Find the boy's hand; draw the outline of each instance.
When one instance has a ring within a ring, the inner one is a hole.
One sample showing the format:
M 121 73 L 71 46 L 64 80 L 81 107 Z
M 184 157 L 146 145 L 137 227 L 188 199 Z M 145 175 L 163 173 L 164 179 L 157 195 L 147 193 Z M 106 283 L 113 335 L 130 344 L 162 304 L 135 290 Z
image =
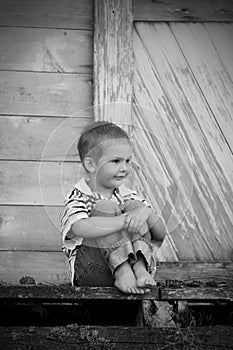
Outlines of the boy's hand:
M 124 223 L 124 229 L 125 229 L 130 233 L 135 233 L 142 234 L 142 230 L 145 223 L 147 223 L 149 216 L 151 212 L 151 209 L 145 206 L 141 207 L 140 207 L 129 212 L 127 212 Z

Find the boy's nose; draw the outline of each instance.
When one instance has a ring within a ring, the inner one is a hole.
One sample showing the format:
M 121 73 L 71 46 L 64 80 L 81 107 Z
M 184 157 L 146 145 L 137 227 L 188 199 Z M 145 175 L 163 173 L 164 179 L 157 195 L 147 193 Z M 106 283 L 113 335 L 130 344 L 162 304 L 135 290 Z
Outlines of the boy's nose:
M 124 162 L 123 163 L 121 167 L 122 172 L 123 171 L 127 171 L 129 166 L 128 163 Z

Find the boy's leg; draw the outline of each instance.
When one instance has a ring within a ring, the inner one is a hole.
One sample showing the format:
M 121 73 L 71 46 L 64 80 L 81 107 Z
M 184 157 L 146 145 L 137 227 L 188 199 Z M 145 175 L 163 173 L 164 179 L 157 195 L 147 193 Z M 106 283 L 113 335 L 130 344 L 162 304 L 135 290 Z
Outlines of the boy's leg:
M 88 250 L 97 255 L 99 260 L 101 255 L 106 267 L 108 267 L 114 277 L 116 287 L 124 292 L 129 293 L 143 293 L 144 291 L 136 286 L 136 280 L 133 272 L 128 262 L 129 256 L 133 254 L 134 250 L 131 242 L 126 231 L 121 230 L 121 231 L 115 233 L 107 236 L 95 239 L 83 239 L 83 246 Z M 120 215 L 121 213 L 117 203 L 111 201 L 105 200 L 99 200 L 96 205 L 91 214 L 91 216 L 111 216 Z
M 83 242 L 81 246 L 77 248 L 74 267 L 75 273 L 74 285 L 81 286 L 113 286 L 115 280 L 113 276 L 112 271 L 109 267 L 105 257 L 104 256 L 104 251 L 100 248 L 101 242 L 95 239 L 83 239 Z M 99 201 L 96 206 L 94 210 L 92 211 L 91 216 L 113 216 L 117 215 L 119 209 L 114 206 L 114 209 L 109 204 L 106 208 L 100 203 L 103 201 Z M 102 246 L 107 246 L 105 245 L 109 243 L 102 241 Z
M 151 236 L 149 228 L 146 222 L 142 231 L 145 233 L 141 235 L 137 234 L 133 234 L 132 241 L 132 246 L 133 244 L 135 254 L 137 258 L 133 266 L 133 270 L 135 274 L 137 281 L 137 287 L 152 287 L 156 285 L 156 283 L 153 278 L 151 272 L 156 269 L 156 262 L 155 262 L 153 245 L 151 242 Z M 140 201 L 136 200 L 129 200 L 125 205 L 124 212 L 128 212 L 140 207 L 146 205 Z
M 83 244 L 77 248 L 74 265 L 74 279 L 73 284 L 76 286 L 114 286 L 114 279 L 112 274 L 108 266 L 101 253 L 99 248 L 93 247 Z
M 130 240 L 127 232 L 123 230 L 119 230 L 118 232 L 106 236 L 93 239 L 84 240 L 85 245 L 93 246 L 99 248 L 112 273 L 118 266 L 128 259 L 130 255 L 134 253 L 134 249 Z M 95 216 L 110 217 L 120 215 L 122 214 L 117 203 L 107 200 L 99 200 L 96 204 L 95 208 L 91 211 L 91 216 Z

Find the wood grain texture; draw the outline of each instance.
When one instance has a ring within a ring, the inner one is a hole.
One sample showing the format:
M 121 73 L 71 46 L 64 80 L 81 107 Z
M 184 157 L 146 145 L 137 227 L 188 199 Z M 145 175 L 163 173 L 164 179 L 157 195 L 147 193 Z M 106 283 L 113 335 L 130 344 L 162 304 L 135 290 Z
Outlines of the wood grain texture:
M 205 302 L 206 300 L 211 301 L 217 300 L 220 301 L 232 302 L 233 300 L 233 288 L 224 288 L 206 287 L 194 288 L 192 287 L 188 288 L 184 287 L 186 288 L 182 288 L 176 289 L 166 288 L 162 293 L 162 300 L 167 301 L 176 299 L 179 300 L 197 300 Z
M 1 243 L 0 250 L 8 250 L 17 251 L 21 250 L 42 251 L 61 251 L 62 243 L 60 229 L 59 215 L 64 208 L 62 207 L 49 207 L 27 206 L 0 206 L 0 239 Z
M 132 5 L 131 0 L 124 1 L 116 0 L 95 0 L 95 21 L 94 44 L 94 105 L 97 106 L 95 113 L 95 119 L 111 121 L 119 123 L 127 129 L 131 124 L 131 107 L 132 75 Z
M 176 262 L 172 263 L 166 262 L 158 264 L 156 275 L 156 279 L 161 285 L 166 286 L 170 285 L 169 281 L 173 282 L 174 287 L 176 282 L 182 281 L 190 282 L 193 280 L 199 281 L 201 285 L 201 283 L 206 285 L 211 282 L 215 282 L 217 286 L 217 284 L 223 282 L 232 286 L 233 282 L 233 263 L 229 261 L 216 263 L 190 262 Z
M 17 0 L 2 0 L 0 4 L 0 21 L 1 25 L 10 26 L 36 27 L 82 29 L 93 29 L 93 0 L 80 0 L 76 1 L 68 0 L 65 1 L 61 0 L 21 0 L 20 2 Z
M 12 299 L 49 299 L 53 301 L 57 299 L 62 299 L 63 303 L 67 298 L 70 302 L 72 299 L 81 300 L 128 300 L 157 300 L 162 301 L 173 300 L 183 300 L 187 301 L 195 299 L 196 303 L 198 301 L 208 300 L 208 302 L 215 300 L 229 302 L 233 301 L 233 288 L 225 287 L 220 288 L 210 287 L 203 288 L 203 287 L 164 288 L 156 287 L 149 292 L 144 294 L 128 295 L 123 293 L 118 289 L 114 287 L 91 287 L 87 286 L 81 287 L 74 287 L 68 286 L 56 287 L 38 286 L 31 284 L 32 285 L 16 286 L 0 286 L 0 300 L 5 298 Z
M 85 172 L 79 163 L 59 162 L 52 162 L 8 161 L 1 161 L 0 183 L 2 185 L 0 197 L 0 204 L 40 205 L 49 205 L 62 206 L 64 202 L 65 197 L 79 179 L 84 176 Z
M 0 251 L 0 281 L 10 283 L 17 285 L 21 284 L 19 283 L 20 279 L 27 276 L 32 277 L 35 281 L 35 283 L 43 283 L 59 285 L 65 283 L 70 283 L 69 272 L 68 260 L 63 252 L 45 252 L 11 251 Z
M 89 108 L 92 104 L 92 78 L 89 74 L 81 75 L 75 74 L 45 73 L 23 72 L 6 72 L 2 71 L 0 74 L 0 88 L 1 114 L 53 116 L 75 116 L 83 110 Z
M 55 350 L 88 350 L 93 347 L 105 349 L 126 350 L 137 350 L 141 349 L 154 350 L 172 349 L 172 347 L 178 350 L 186 350 L 192 347 L 201 350 L 226 349 L 231 349 L 233 340 L 232 327 L 220 326 L 209 327 L 205 326 L 201 327 L 190 327 L 178 330 L 175 328 L 152 328 L 147 327 L 91 326 L 68 325 L 70 326 L 46 327 L 0 327 L 0 344 L 3 348 L 7 345 L 7 349 L 17 349 L 19 343 L 22 348 L 34 346 L 39 350 L 50 350 L 51 348 Z
M 50 299 L 52 302 L 54 299 L 71 300 L 100 300 L 144 300 L 145 298 L 149 300 L 154 299 L 158 299 L 158 288 L 155 288 L 152 292 L 147 295 L 128 295 L 125 293 L 123 293 L 118 289 L 113 286 L 111 287 L 95 287 L 85 286 L 79 287 L 65 286 L 67 285 L 56 287 L 58 286 L 48 286 L 28 285 L 14 286 L 12 289 L 12 286 L 6 286 L 0 285 L 0 300 L 6 298 L 22 298 L 29 299 L 33 298 L 38 299 Z
M 165 259 L 174 259 L 174 251 L 178 259 L 185 260 L 216 261 L 233 259 L 232 251 L 233 205 L 232 197 L 233 191 L 233 171 L 232 154 L 222 134 L 218 124 L 203 95 L 211 92 L 211 84 L 207 87 L 208 92 L 201 90 L 171 31 L 166 24 L 158 24 L 136 23 L 134 35 L 135 70 L 134 89 L 134 118 L 135 128 L 134 135 L 137 160 L 139 164 L 138 172 L 142 187 L 158 211 L 162 212 L 167 222 L 170 234 L 168 238 L 170 246 L 163 245 L 160 251 Z M 212 75 L 210 73 L 209 78 L 211 82 Z M 193 53 L 195 57 L 196 46 Z
M 0 279 L 19 283 L 20 278 L 32 275 L 36 280 L 59 284 L 69 282 L 67 258 L 61 251 L 61 238 L 58 217 L 66 195 L 80 177 L 76 145 L 80 132 L 93 118 L 92 84 L 93 26 L 93 0 L 72 1 L 46 0 L 1 0 L 0 5 L 0 145 L 1 152 L 0 171 L 1 195 L 0 203 L 7 204 L 0 207 L 0 231 L 1 249 L 4 255 L 0 257 Z M 46 202 L 48 207 L 42 207 Z
M 80 30 L 62 30 L 54 29 L 32 28 L 0 27 L 0 70 L 34 71 L 76 73 L 92 73 L 92 32 Z
M 233 55 L 233 23 L 204 23 L 204 27 L 210 39 L 213 46 L 217 52 L 217 54 L 222 63 L 223 68 L 225 65 L 225 68 L 231 79 L 233 82 L 233 67 L 232 63 Z
M 217 37 L 216 30 L 216 25 L 212 26 L 210 23 L 208 26 L 208 33 L 205 29 L 205 25 L 191 23 L 187 25 L 185 24 L 171 24 L 171 28 L 175 36 L 186 59 L 189 63 L 191 69 L 200 87 L 208 105 L 214 116 L 222 132 L 228 143 L 232 153 L 233 153 L 233 105 L 232 107 L 233 95 L 232 64 L 231 65 L 230 72 L 228 72 L 228 67 L 230 63 L 225 66 L 224 61 L 233 62 L 233 39 L 232 35 L 233 31 L 233 25 L 224 26 L 224 32 L 229 34 L 224 34 L 223 37 L 231 38 L 230 43 L 226 40 L 221 40 L 221 45 L 219 48 L 217 41 L 213 44 L 209 37 L 209 33 L 212 33 L 212 37 Z
M 57 294 L 62 293 L 67 298 L 73 296 L 76 290 L 78 298 L 87 299 L 95 298 L 93 299 L 117 299 L 124 296 L 125 299 L 131 299 L 136 298 L 148 300 L 154 299 L 158 299 L 162 300 L 175 295 L 179 295 L 182 300 L 184 295 L 190 296 L 186 298 L 188 299 L 192 298 L 190 294 L 195 295 L 195 299 L 201 299 L 203 296 L 203 292 L 200 292 L 200 298 L 195 291 L 200 291 L 201 288 L 205 289 L 208 294 L 212 295 L 211 299 L 216 295 L 215 299 L 219 299 L 219 293 L 221 289 L 225 293 L 233 289 L 233 262 L 206 263 L 190 262 L 167 263 L 168 262 L 158 264 L 155 278 L 160 289 L 156 288 L 151 290 L 151 292 L 137 296 L 123 294 L 117 289 L 113 287 L 80 287 L 68 288 L 67 291 L 63 289 L 60 290 L 52 287 L 51 290 L 40 288 L 40 286 L 32 286 L 31 288 L 27 288 L 27 286 L 15 288 L 10 291 L 9 287 L 4 288 L 4 285 L 0 290 L 0 298 L 4 298 L 7 294 L 7 290 L 9 290 L 9 297 L 13 298 L 22 295 L 26 298 L 34 297 L 37 298 L 51 298 L 52 296 L 57 297 Z
M 194 1 L 190 0 L 164 0 L 158 1 L 146 0 L 133 0 L 133 13 L 134 21 L 164 21 L 192 22 L 221 21 L 233 21 L 233 4 L 231 0 L 225 0 L 215 1 L 209 0 L 205 1 L 199 0 Z
M 52 206 L 62 206 L 66 196 L 73 188 L 73 187 L 81 178 L 86 176 L 86 173 L 80 162 L 67 162 L 60 161 L 56 162 L 36 161 L 0 161 L 0 182 L 2 186 L 0 194 L 0 204 L 9 205 L 30 205 L 35 206 L 39 205 Z M 132 175 L 130 175 L 128 180 L 125 184 L 131 189 L 131 182 Z
M 192 288 L 195 295 L 195 288 L 209 288 L 209 294 L 211 293 L 210 289 L 221 288 L 221 284 L 224 291 L 233 287 L 233 278 L 232 276 L 233 266 L 231 262 L 207 263 L 192 263 L 188 262 L 184 263 L 160 263 L 157 267 L 155 278 L 161 288 L 160 298 L 167 297 L 173 293 L 173 299 L 175 293 L 181 297 L 182 290 L 187 289 L 187 295 L 191 293 Z M 0 251 L 0 281 L 17 285 L 22 277 L 29 276 L 35 279 L 36 284 L 41 283 L 45 281 L 57 284 L 69 283 L 67 276 L 68 271 L 67 258 L 63 252 L 47 251 Z M 103 298 L 103 291 L 99 288 L 95 288 L 98 296 Z M 148 299 L 155 297 L 153 289 L 148 295 Z M 91 297 L 90 290 L 85 298 Z M 77 292 L 82 293 L 82 289 L 77 288 Z M 54 270 L 54 274 L 50 275 L 52 270 Z M 39 265 L 41 266 L 41 271 L 39 271 Z M 36 265 L 40 260 L 40 264 Z M 122 293 L 118 292 L 116 295 Z M 192 299 L 196 298 L 188 297 Z
M 8 160 L 30 160 L 59 161 L 79 161 L 79 157 L 77 149 L 77 142 L 81 132 L 93 119 L 92 112 L 88 110 L 84 111 L 84 117 L 81 112 L 79 116 L 80 117 L 72 118 L 40 117 L 0 116 L 0 145 L 1 153 L 0 158 Z

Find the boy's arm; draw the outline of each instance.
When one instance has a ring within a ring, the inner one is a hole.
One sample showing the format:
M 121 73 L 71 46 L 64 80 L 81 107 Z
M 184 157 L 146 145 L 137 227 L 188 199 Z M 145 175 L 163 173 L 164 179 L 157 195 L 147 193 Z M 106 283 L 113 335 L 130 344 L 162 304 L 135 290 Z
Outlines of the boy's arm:
M 74 223 L 71 228 L 67 235 L 67 238 L 72 239 L 79 237 L 88 239 L 89 238 L 94 238 L 103 237 L 116 232 L 123 229 L 125 220 L 125 214 L 111 217 L 91 217 L 79 220 Z
M 153 241 L 162 242 L 167 234 L 167 230 L 163 220 L 159 215 L 154 212 L 152 208 L 145 205 L 142 205 L 137 208 L 127 212 L 127 215 L 124 222 L 124 229 L 130 233 L 134 233 L 145 234 L 143 226 L 146 222 L 151 233 L 151 237 Z
M 154 210 L 150 210 L 150 213 L 148 217 L 148 224 L 151 234 L 152 240 L 155 241 L 160 241 L 162 242 L 167 234 L 167 229 L 165 224 L 162 218 L 154 212 L 152 211 Z

